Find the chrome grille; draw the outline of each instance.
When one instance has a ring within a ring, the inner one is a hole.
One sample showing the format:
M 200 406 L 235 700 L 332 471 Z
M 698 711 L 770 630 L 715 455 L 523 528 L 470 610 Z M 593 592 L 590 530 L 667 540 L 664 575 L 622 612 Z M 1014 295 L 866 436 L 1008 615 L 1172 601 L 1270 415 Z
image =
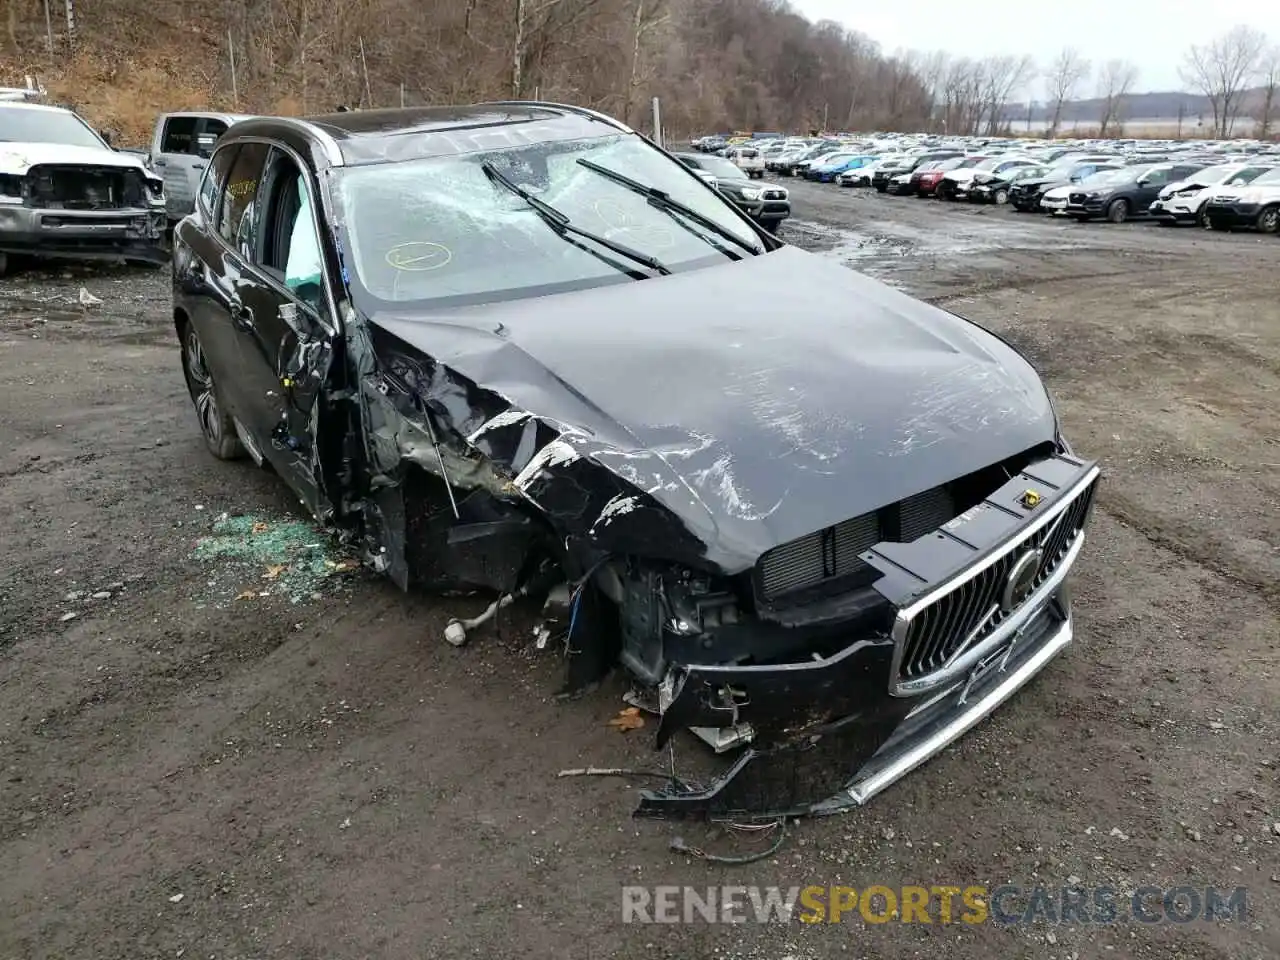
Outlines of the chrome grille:
M 1097 485 L 1096 478 L 1052 515 L 1052 519 L 1037 527 L 993 562 L 974 575 L 959 581 L 953 588 L 921 609 L 895 631 L 900 647 L 896 682 L 919 680 L 944 667 L 955 657 L 977 646 L 1016 610 L 1004 610 L 1001 601 L 1009 574 L 1029 550 L 1041 550 L 1041 556 L 1033 584 L 1037 588 L 1054 573 L 1082 531 Z

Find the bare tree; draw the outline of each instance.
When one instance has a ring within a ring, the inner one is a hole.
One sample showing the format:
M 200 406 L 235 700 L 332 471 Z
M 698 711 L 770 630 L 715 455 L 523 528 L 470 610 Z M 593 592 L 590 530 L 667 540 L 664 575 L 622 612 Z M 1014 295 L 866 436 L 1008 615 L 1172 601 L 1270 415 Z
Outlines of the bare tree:
M 1265 34 L 1249 26 L 1238 26 L 1204 45 L 1194 45 L 1187 50 L 1181 70 L 1183 80 L 1205 95 L 1210 103 L 1214 118 L 1214 135 L 1222 139 L 1228 138 L 1239 111 L 1241 96 L 1250 81 L 1256 73 L 1266 42 Z
M 666 0 L 634 0 L 634 17 L 632 23 L 632 43 L 631 47 L 629 76 L 623 99 L 622 120 L 631 124 L 631 116 L 636 91 L 641 82 L 643 45 L 646 35 L 669 20 L 669 16 L 665 9 Z
M 1097 89 L 1098 96 L 1101 101 L 1100 128 L 1100 136 L 1105 137 L 1113 134 L 1122 121 L 1127 99 L 1137 81 L 1139 69 L 1131 62 L 1114 58 L 1104 63 L 1099 74 Z
M 1047 135 L 1051 138 L 1057 137 L 1060 128 L 1064 103 L 1077 95 L 1080 86 L 1087 78 L 1091 69 L 1090 62 L 1081 55 L 1075 48 L 1065 47 L 1056 56 L 1045 73 L 1046 97 L 1053 107 L 1052 117 Z
M 980 114 L 974 130 L 985 115 L 988 135 L 995 135 L 1001 130 L 1005 120 L 1004 114 L 1013 93 L 1025 85 L 1034 72 L 1034 63 L 1029 56 L 994 56 L 983 59 L 981 66 L 982 76 L 980 98 Z
M 1276 106 L 1275 97 L 1280 81 L 1280 44 L 1269 48 L 1262 56 L 1262 64 L 1259 74 L 1261 81 L 1261 100 L 1258 112 L 1259 138 L 1266 139 L 1270 137 L 1273 120 L 1273 112 Z

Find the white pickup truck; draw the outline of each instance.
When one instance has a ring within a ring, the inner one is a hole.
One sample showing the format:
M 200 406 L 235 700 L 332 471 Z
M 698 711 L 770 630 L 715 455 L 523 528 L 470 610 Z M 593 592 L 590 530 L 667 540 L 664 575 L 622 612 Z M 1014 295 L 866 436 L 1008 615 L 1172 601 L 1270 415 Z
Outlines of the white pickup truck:
M 163 244 L 166 222 L 163 182 L 147 166 L 143 156 L 113 149 L 106 139 L 70 109 L 20 99 L 0 98 L 0 275 L 4 272 L 10 254 L 49 258 L 123 258 L 128 261 L 162 263 L 168 258 Z
M 175 223 L 193 211 L 197 188 L 217 139 L 233 124 L 249 116 L 217 112 L 176 112 L 161 115 L 156 122 L 147 163 L 164 181 L 169 223 Z
M 733 146 L 726 154 L 726 158 L 733 163 L 745 174 L 751 179 L 763 178 L 765 170 L 765 161 L 759 148 L 748 143 Z

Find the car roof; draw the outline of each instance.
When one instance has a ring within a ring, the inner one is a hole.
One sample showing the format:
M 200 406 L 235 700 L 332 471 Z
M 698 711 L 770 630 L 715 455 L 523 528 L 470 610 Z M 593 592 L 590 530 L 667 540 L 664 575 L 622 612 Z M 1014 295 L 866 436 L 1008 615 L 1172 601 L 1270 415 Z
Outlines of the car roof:
M 609 117 L 587 109 L 558 104 L 519 101 L 482 103 L 472 105 L 375 109 L 337 112 L 300 118 L 258 117 L 239 122 L 224 136 L 230 140 L 259 137 L 280 138 L 301 152 L 310 153 L 316 165 L 348 166 L 438 157 L 553 141 L 581 139 L 631 132 L 630 128 Z
M 17 100 L 0 100 L 0 106 L 9 109 L 16 109 L 37 112 L 48 112 L 75 113 L 69 108 L 51 104 L 46 104 L 34 103 Z

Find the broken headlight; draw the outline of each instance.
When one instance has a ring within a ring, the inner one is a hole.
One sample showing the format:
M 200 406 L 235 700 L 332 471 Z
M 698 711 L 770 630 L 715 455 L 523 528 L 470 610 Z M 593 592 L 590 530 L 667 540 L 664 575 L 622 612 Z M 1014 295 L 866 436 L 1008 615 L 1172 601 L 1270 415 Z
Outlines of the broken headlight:
M 625 666 L 638 677 L 650 683 L 658 683 L 671 662 L 715 662 L 720 659 L 717 634 L 741 624 L 745 618 L 736 592 L 728 579 L 678 567 L 632 561 L 616 571 L 622 645 L 620 656 Z
M 145 179 L 147 188 L 148 198 L 154 204 L 160 204 L 165 202 L 164 189 L 164 182 L 160 177 L 148 176 Z

